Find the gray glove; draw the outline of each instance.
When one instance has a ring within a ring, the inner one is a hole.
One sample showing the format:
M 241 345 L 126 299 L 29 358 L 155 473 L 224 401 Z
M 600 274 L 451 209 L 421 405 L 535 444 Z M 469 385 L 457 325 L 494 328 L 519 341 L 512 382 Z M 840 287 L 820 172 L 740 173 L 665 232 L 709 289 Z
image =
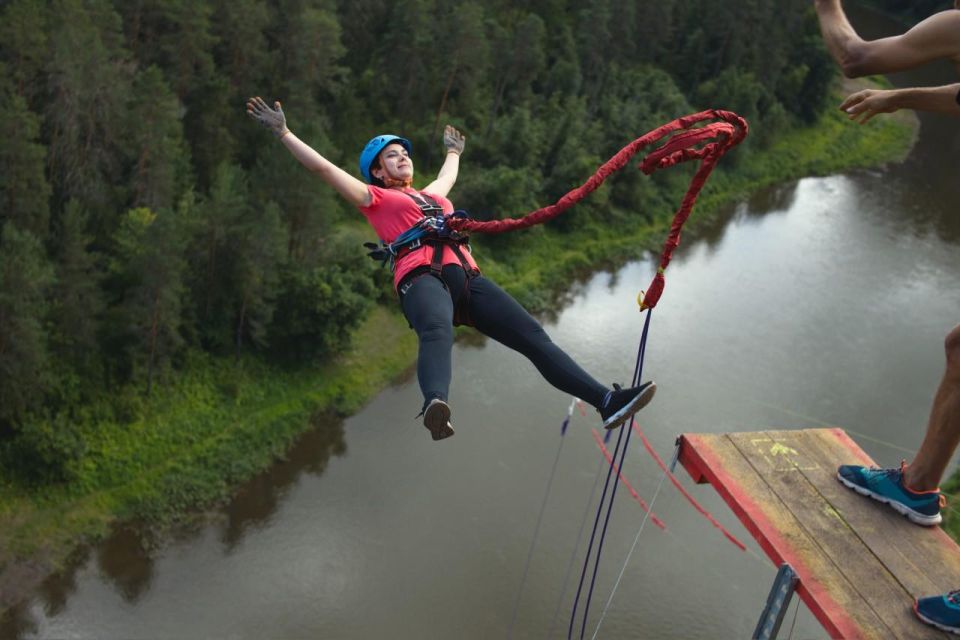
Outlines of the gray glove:
M 465 146 L 465 136 L 452 126 L 446 124 L 444 131 L 443 138 L 443 142 L 448 152 L 454 152 L 461 156 Z
M 285 117 L 279 101 L 274 102 L 275 108 L 269 107 L 259 96 L 254 98 L 250 98 L 246 104 L 248 114 L 258 122 L 273 132 L 278 138 L 290 132 L 285 123 Z

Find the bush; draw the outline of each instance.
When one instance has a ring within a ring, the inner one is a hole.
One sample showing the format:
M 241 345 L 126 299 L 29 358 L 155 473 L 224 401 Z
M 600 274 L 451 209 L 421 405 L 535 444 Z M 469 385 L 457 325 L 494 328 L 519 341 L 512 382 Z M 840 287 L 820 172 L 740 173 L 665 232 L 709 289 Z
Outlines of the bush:
M 76 478 L 75 464 L 83 457 L 86 450 L 84 441 L 76 426 L 62 415 L 52 419 L 48 418 L 29 420 L 24 423 L 15 437 L 7 443 L 3 452 L 4 466 L 13 471 L 14 475 L 28 483 L 34 485 L 66 482 Z

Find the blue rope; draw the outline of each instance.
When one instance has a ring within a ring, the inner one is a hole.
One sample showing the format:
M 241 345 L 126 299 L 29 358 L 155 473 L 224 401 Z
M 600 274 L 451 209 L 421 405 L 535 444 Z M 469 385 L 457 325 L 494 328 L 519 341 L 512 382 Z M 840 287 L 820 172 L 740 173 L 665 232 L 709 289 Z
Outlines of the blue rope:
M 579 527 L 577 536 L 564 576 L 562 583 L 563 587 L 554 612 L 549 630 L 546 636 L 548 640 L 554 637 L 553 632 L 555 628 L 565 596 L 574 565 L 578 549 L 583 536 L 593 498 L 595 495 L 604 466 L 605 459 L 601 457 L 595 474 L 593 483 L 590 494 L 584 508 Z
M 598 571 L 600 558 L 614 503 L 616 491 L 619 484 L 615 479 L 609 502 L 606 506 L 607 510 L 599 541 L 589 590 L 585 603 L 580 636 L 581 640 L 584 638 L 590 603 L 592 598 Z M 573 627 L 583 583 L 589 563 L 597 527 L 604 508 L 604 503 L 608 487 L 615 465 L 611 464 L 607 475 L 607 479 L 598 509 L 593 531 L 585 560 L 568 630 L 568 640 L 572 639 Z M 643 365 L 650 322 L 652 315 L 652 310 L 648 310 L 638 350 L 632 386 L 637 386 L 642 376 Z M 620 453 L 619 468 L 622 472 L 634 420 L 632 415 L 629 424 L 621 427 L 611 460 L 616 461 L 618 452 Z M 623 431 L 627 431 L 627 437 L 623 438 Z M 621 440 L 624 446 L 620 451 Z
M 568 629 L 568 640 L 572 639 L 573 630 L 579 601 L 581 594 L 586 573 L 589 565 L 598 526 L 609 486 L 610 479 L 613 469 L 613 465 L 608 465 L 608 471 L 597 513 L 594 523 L 583 566 L 572 610 L 570 623 Z M 619 450 L 623 435 L 623 431 L 621 428 L 612 457 L 614 459 Z
M 533 536 L 526 560 L 523 574 L 517 596 L 511 621 L 508 631 L 508 639 L 513 637 L 513 632 L 518 615 L 520 603 L 527 579 L 544 514 L 551 491 L 559 461 L 565 440 L 563 437 L 568 429 L 572 414 L 578 400 L 575 396 L 571 402 L 561 427 L 561 437 L 550 474 L 545 494 L 539 512 Z

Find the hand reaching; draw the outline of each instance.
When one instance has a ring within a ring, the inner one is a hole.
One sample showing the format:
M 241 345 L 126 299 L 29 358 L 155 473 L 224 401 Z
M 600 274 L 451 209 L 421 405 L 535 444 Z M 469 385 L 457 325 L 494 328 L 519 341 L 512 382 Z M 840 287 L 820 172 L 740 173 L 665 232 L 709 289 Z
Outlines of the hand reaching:
M 446 125 L 444 130 L 443 139 L 444 145 L 448 152 L 453 152 L 461 156 L 465 146 L 465 137 L 455 128 L 450 125 Z
M 876 115 L 882 113 L 890 113 L 897 111 L 899 107 L 895 104 L 895 90 L 885 90 L 865 89 L 852 94 L 846 98 L 840 106 L 840 109 L 846 112 L 852 120 L 856 121 L 860 124 L 864 124 Z
M 254 98 L 249 98 L 246 104 L 247 113 L 254 119 L 274 133 L 278 138 L 290 132 L 285 123 L 285 117 L 279 101 L 274 101 L 275 108 L 269 107 L 259 96 Z

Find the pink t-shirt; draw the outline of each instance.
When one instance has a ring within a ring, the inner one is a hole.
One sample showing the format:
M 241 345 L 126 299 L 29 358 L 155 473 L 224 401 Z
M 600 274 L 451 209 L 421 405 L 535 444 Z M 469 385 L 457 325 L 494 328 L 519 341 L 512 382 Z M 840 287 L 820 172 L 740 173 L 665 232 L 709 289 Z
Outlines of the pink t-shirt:
M 388 243 L 393 241 L 402 233 L 419 221 L 423 215 L 417 203 L 407 193 L 417 194 L 421 193 L 410 187 L 402 190 L 381 188 L 373 185 L 367 185 L 372 199 L 370 205 L 360 208 L 381 240 Z M 398 286 L 403 277 L 417 267 L 431 264 L 434 248 L 424 246 L 409 252 L 396 261 L 394 285 Z M 435 200 L 442 208 L 444 214 L 452 213 L 454 209 L 452 202 L 445 197 L 426 192 L 422 192 Z M 442 264 L 460 264 L 459 259 L 449 246 L 444 246 Z M 464 244 L 460 249 L 471 268 L 477 269 L 477 265 Z

